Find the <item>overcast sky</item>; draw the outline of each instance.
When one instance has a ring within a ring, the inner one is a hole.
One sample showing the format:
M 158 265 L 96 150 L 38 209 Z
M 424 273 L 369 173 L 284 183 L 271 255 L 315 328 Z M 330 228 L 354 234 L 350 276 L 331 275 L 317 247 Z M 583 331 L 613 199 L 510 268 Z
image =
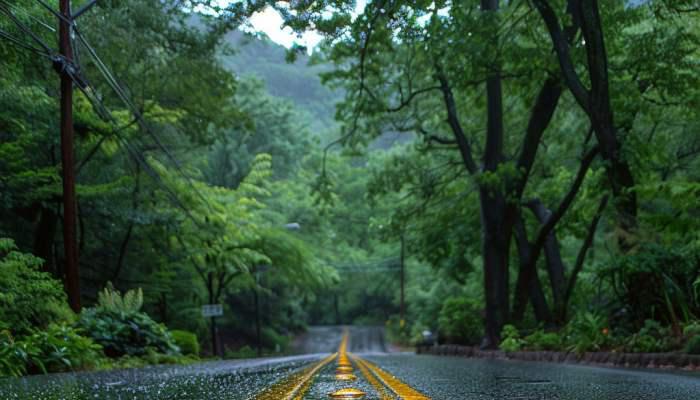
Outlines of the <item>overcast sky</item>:
M 254 14 L 250 21 L 254 28 L 258 31 L 264 32 L 271 40 L 288 48 L 294 43 L 305 46 L 309 49 L 309 53 L 323 38 L 317 33 L 313 31 L 305 32 L 300 38 L 288 27 L 282 29 L 283 20 L 279 13 L 271 8 L 267 8 L 264 12 Z M 365 8 L 366 0 L 356 0 L 357 5 L 355 15 L 360 12 Z

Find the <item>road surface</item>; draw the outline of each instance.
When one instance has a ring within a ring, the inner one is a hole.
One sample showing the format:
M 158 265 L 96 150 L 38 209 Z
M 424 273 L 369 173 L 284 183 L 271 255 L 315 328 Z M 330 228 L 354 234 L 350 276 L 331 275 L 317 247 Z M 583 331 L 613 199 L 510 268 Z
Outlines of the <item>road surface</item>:
M 0 399 L 192 399 L 271 400 L 298 399 L 329 400 L 331 394 L 342 394 L 341 389 L 353 389 L 362 392 L 366 400 L 404 399 L 465 400 L 517 399 L 522 400 L 677 400 L 700 399 L 700 373 L 673 373 L 600 368 L 571 365 L 429 356 L 404 353 L 387 353 L 381 328 L 357 328 L 325 327 L 314 328 L 297 342 L 298 349 L 312 354 L 287 357 L 231 361 L 209 362 L 183 367 L 163 366 L 103 373 L 64 374 L 0 380 Z

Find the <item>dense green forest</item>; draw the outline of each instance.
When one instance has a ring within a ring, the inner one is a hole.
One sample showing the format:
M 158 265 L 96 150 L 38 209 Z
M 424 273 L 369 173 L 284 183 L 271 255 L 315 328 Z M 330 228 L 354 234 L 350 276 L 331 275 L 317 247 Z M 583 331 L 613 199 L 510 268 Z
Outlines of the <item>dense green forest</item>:
M 292 351 L 291 340 L 312 324 L 385 324 L 392 341 L 406 345 L 421 343 L 425 330 L 437 333 L 440 342 L 506 349 L 700 353 L 700 11 L 691 0 L 611 1 L 580 0 L 484 1 L 372 1 L 359 10 L 354 1 L 236 2 L 224 7 L 209 1 L 148 0 L 100 1 L 73 26 L 74 63 L 56 57 L 57 17 L 35 0 L 0 0 L 0 374 L 6 375 L 196 361 L 200 357 L 243 357 Z M 77 176 L 77 240 L 81 310 L 66 293 L 58 71 L 67 74 L 74 80 L 75 172 Z M 252 12 L 274 6 L 294 31 L 316 30 L 325 38 L 309 57 L 302 46 L 287 50 L 262 35 L 243 34 L 238 29 Z M 224 304 L 215 326 L 200 311 L 204 304 Z

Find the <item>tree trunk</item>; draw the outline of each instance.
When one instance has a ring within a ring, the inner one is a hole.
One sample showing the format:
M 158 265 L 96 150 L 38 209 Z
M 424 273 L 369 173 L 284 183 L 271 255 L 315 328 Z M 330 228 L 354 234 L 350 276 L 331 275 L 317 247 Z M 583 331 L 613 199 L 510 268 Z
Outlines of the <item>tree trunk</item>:
M 485 337 L 482 344 L 482 348 L 494 348 L 499 345 L 501 328 L 507 323 L 509 315 L 509 289 L 508 258 L 512 225 L 506 217 L 506 202 L 502 195 L 491 193 L 486 188 L 480 188 L 482 235 L 482 251 L 484 274 L 485 304 L 486 308 L 485 323 Z
M 615 199 L 615 206 L 618 213 L 618 224 L 626 233 L 636 229 L 637 201 L 634 189 L 634 179 L 629 165 L 621 153 L 621 145 L 615 127 L 609 91 L 608 64 L 601 19 L 597 0 L 581 0 L 580 5 L 580 13 L 582 20 L 582 30 L 586 45 L 588 66 L 591 83 L 589 114 L 599 145 L 603 159 L 609 162 L 607 170 L 608 176 Z M 623 250 L 629 249 L 629 241 L 621 236 L 620 243 Z
M 532 251 L 522 219 L 519 216 L 515 226 L 515 235 L 518 252 L 520 267 L 517 280 L 513 303 L 512 321 L 522 321 L 526 310 L 528 298 L 532 305 L 536 320 L 539 322 L 547 324 L 551 323 L 552 319 L 551 313 L 536 270 L 536 264 L 530 263 L 531 251 Z
M 547 235 L 544 245 L 545 258 L 552 291 L 553 301 L 556 309 L 562 302 L 566 285 L 565 272 L 565 266 L 561 257 L 559 244 L 556 238 L 554 227 Z M 551 217 L 551 211 L 545 207 L 539 199 L 533 199 L 527 203 L 527 207 L 531 210 L 541 225 L 545 224 L 547 219 Z

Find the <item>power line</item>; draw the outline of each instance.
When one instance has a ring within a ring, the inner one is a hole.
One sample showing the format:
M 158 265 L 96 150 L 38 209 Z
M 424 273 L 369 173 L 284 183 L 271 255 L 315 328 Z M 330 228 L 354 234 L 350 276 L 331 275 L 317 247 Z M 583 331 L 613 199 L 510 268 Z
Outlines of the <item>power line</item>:
M 27 44 L 8 33 L 0 29 L 0 36 L 13 44 L 26 50 L 34 52 L 50 59 L 63 70 L 67 72 L 71 79 L 86 96 L 99 116 L 104 119 L 116 124 L 116 120 L 101 100 L 95 94 L 94 87 L 89 84 L 73 63 L 58 55 L 13 14 L 5 0 L 0 0 L 0 11 L 11 19 L 18 28 L 29 35 L 36 42 L 43 47 L 44 51 Z M 125 93 L 108 68 L 78 30 L 73 21 L 58 13 L 42 1 L 38 0 L 49 11 L 63 21 L 69 22 L 76 36 L 87 49 L 96 65 L 110 86 L 135 117 L 141 128 L 154 138 L 158 147 L 162 150 L 175 165 L 179 173 L 186 179 L 188 184 L 197 194 L 208 208 L 213 209 L 208 201 L 195 186 L 191 178 L 185 174 L 176 158 L 170 153 L 157 136 L 146 124 L 141 114 Z M 171 189 L 167 187 L 159 175 L 127 139 L 116 131 L 112 132 L 128 153 L 165 192 L 176 205 L 183 210 L 194 223 L 201 227 L 200 223 L 193 217 L 189 209 L 185 206 Z M 20 10 L 31 18 L 35 19 L 24 10 Z
M 9 33 L 1 29 L 0 30 L 0 38 L 4 38 L 17 47 L 30 51 L 47 58 L 52 59 L 51 55 L 37 48 L 23 42 L 19 39 L 13 36 Z
M 55 53 L 49 46 L 21 21 L 18 19 L 6 4 L 3 1 L 0 5 L 0 9 L 7 17 L 11 19 L 18 28 L 27 34 L 38 44 L 43 48 L 46 53 L 51 54 Z
M 188 183 L 188 184 L 209 209 L 213 209 L 208 201 L 195 186 L 191 177 L 184 172 L 180 163 L 162 142 L 158 136 L 148 126 L 137 107 L 131 102 L 126 93 L 108 68 L 97 54 L 93 47 L 89 44 L 85 38 L 76 27 L 73 28 L 77 38 L 87 50 L 95 64 L 98 68 L 110 86 L 138 121 L 140 127 L 153 138 L 157 146 L 162 150 L 175 166 L 178 172 Z
M 8 3 L 6 0 L 0 0 L 0 3 L 2 3 L 6 6 L 15 11 L 20 13 L 47 29 L 55 33 L 56 29 L 51 26 L 47 24 L 43 21 L 36 17 L 35 17 L 25 9 L 13 4 Z

